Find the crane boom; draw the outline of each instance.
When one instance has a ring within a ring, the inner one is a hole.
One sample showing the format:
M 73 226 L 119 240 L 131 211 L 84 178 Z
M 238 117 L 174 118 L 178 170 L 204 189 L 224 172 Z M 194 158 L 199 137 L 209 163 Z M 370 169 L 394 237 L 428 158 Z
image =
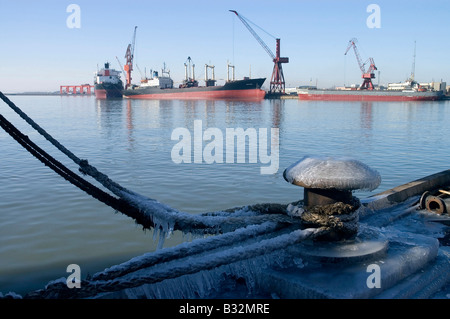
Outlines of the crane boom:
M 358 39 L 354 38 L 350 40 L 347 48 L 344 55 L 346 55 L 350 49 L 351 48 L 353 47 L 356 58 L 359 66 L 363 74 L 364 73 L 365 73 L 364 65 L 357 49 L 356 44 L 357 40 Z
M 356 46 L 357 40 L 358 39 L 354 38 L 350 40 L 344 55 L 345 56 L 352 46 L 359 66 L 362 73 L 363 82 L 360 87 L 360 89 L 366 89 L 373 90 L 374 87 L 372 81 L 375 77 L 374 71 L 378 69 L 375 65 L 373 58 L 370 57 L 365 63 L 363 63 Z M 365 69 L 365 64 L 367 64 L 367 62 L 371 62 L 367 71 Z
M 228 10 L 236 15 L 255 38 L 258 42 L 269 55 L 274 63 L 274 66 L 270 83 L 270 88 L 269 93 L 285 93 L 285 83 L 284 76 L 282 68 L 282 63 L 289 63 L 289 57 L 280 57 L 280 39 L 276 37 L 276 54 L 274 54 L 262 39 L 258 35 L 248 23 L 245 18 L 238 14 L 238 12 L 234 10 Z
M 241 21 L 250 32 L 264 49 L 269 55 L 272 59 L 273 60 L 276 58 L 274 54 L 261 38 L 258 35 L 251 27 L 243 17 L 236 12 L 238 11 L 232 10 L 228 10 L 231 12 L 235 13 L 235 14 Z

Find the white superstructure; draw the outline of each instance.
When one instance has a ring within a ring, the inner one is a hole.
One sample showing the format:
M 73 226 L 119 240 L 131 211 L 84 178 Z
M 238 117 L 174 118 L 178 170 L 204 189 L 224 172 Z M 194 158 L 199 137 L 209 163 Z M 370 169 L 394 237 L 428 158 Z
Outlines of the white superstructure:
M 153 77 L 149 79 L 145 78 L 147 79 L 141 81 L 141 87 L 158 87 L 163 89 L 166 88 L 173 88 L 173 80 L 168 76 L 162 75 L 164 76 L 159 76 L 158 72 L 154 70 L 153 75 Z
M 112 69 L 109 68 L 109 63 L 105 63 L 105 67 L 95 73 L 95 77 L 94 82 L 96 84 L 101 84 L 106 83 L 117 84 L 121 83 L 120 74 L 120 72 L 116 70 Z

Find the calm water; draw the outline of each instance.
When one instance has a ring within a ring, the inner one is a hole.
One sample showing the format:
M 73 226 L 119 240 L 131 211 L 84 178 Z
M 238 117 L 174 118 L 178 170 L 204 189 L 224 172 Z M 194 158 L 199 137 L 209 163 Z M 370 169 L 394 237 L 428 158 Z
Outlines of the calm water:
M 450 156 L 450 101 L 410 103 L 402 102 L 309 102 L 294 100 L 265 100 L 258 103 L 218 101 L 134 101 L 123 100 L 98 101 L 94 97 L 10 96 L 9 98 L 52 135 L 79 157 L 85 159 L 123 186 L 183 211 L 195 214 L 263 202 L 288 203 L 302 198 L 303 189 L 289 184 L 281 177 L 285 168 L 305 155 L 353 157 L 378 170 L 383 178 L 378 189 L 371 193 L 354 193 L 363 198 L 399 185 L 449 168 Z M 152 232 L 145 232 L 130 219 L 97 201 L 64 180 L 29 154 L 2 130 L 0 136 L 0 292 L 13 291 L 24 294 L 31 289 L 40 289 L 50 280 L 67 276 L 66 266 L 73 263 L 80 265 L 83 277 L 130 258 L 157 249 Z M 173 130 L 182 126 L 194 134 L 194 120 L 202 120 L 203 132 L 208 128 L 218 128 L 225 136 L 226 128 L 279 128 L 279 170 L 274 174 L 261 174 L 260 168 L 270 164 L 246 163 L 174 164 L 170 153 L 179 140 L 171 140 Z M 74 171 L 77 167 L 60 153 L 5 105 L 0 103 L 0 112 L 35 142 Z M 187 239 L 176 233 L 164 243 L 166 247 Z

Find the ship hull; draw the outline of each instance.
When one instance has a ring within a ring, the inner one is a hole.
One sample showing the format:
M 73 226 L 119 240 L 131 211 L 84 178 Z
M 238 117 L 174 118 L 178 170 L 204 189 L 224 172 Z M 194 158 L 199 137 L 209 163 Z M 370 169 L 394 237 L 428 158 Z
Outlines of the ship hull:
M 121 84 L 108 84 L 103 83 L 101 84 L 96 84 L 95 87 L 95 95 L 97 99 L 122 98 L 123 94 L 123 89 Z
M 436 92 L 432 91 L 424 92 L 389 91 L 385 90 L 381 91 L 377 90 L 310 90 L 299 90 L 298 96 L 300 100 L 336 101 L 430 101 L 441 100 L 444 96 L 442 92 Z
M 266 78 L 261 78 L 259 79 L 251 79 L 228 82 L 222 86 L 197 87 L 185 88 L 167 88 L 163 89 L 155 87 L 141 87 L 133 89 L 128 89 L 123 92 L 125 98 L 134 99 L 228 99 L 251 100 L 262 100 L 265 96 L 265 90 L 260 89 Z

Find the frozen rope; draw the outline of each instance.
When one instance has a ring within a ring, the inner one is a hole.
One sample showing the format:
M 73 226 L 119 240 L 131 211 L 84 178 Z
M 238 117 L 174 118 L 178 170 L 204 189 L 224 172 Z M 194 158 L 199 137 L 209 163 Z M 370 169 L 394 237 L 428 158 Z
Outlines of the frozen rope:
M 59 150 L 64 154 L 70 158 L 75 164 L 79 165 L 82 173 L 89 175 L 95 179 L 104 186 L 117 195 L 119 191 L 132 192 L 126 189 L 117 183 L 113 181 L 106 175 L 100 172 L 94 167 L 89 164 L 87 160 L 81 159 L 65 147 L 54 138 L 40 126 L 24 112 L 9 99 L 0 91 L 0 98 L 13 110 L 33 128 L 43 136 L 47 140 Z
M 132 207 L 122 200 L 114 197 L 98 188 L 80 177 L 33 143 L 30 139 L 16 128 L 0 114 L 0 126 L 21 145 L 40 161 L 68 181 L 93 197 L 119 211 L 126 212 L 131 217 L 139 219 L 140 215 L 135 208 Z M 146 224 L 145 221 L 140 220 L 141 224 Z
M 270 221 L 285 223 L 293 223 L 297 222 L 292 217 L 281 214 L 267 214 L 248 216 L 240 216 L 234 217 L 233 214 L 223 215 L 196 215 L 185 213 L 175 210 L 170 207 L 155 200 L 138 195 L 133 195 L 126 193 L 122 193 L 120 197 L 132 206 L 137 208 L 140 212 L 152 220 L 153 223 L 165 233 L 169 232 L 173 229 L 176 229 L 197 234 L 202 234 L 211 233 L 216 234 L 224 232 L 232 231 L 238 228 L 251 224 L 257 224 Z
M 30 125 L 43 136 L 51 143 L 70 158 L 77 164 L 80 164 L 81 160 L 56 140 L 42 128 L 35 122 L 25 113 L 11 101 L 0 91 L 0 97 L 4 102 Z
M 304 203 L 300 203 L 296 206 L 292 205 L 288 205 L 288 214 L 299 218 L 305 228 L 312 227 L 323 227 L 328 230 L 324 235 L 322 239 L 327 241 L 332 240 L 332 241 L 352 238 L 357 234 L 359 222 L 359 215 L 361 204 L 358 198 L 353 197 L 350 203 L 337 202 L 335 203 L 324 205 L 318 205 L 311 207 L 304 207 Z
M 127 274 L 123 277 L 117 277 L 111 280 L 105 281 L 82 281 L 79 289 L 68 289 L 65 282 L 56 282 L 47 286 L 47 290 L 40 290 L 27 295 L 25 298 L 43 298 L 51 296 L 64 299 L 75 298 L 91 298 L 102 293 L 118 291 L 125 289 L 138 287 L 147 284 L 152 284 L 186 275 L 197 273 L 204 270 L 210 270 L 225 265 L 265 255 L 315 237 L 326 231 L 322 228 L 308 228 L 310 229 L 296 230 L 289 233 L 251 243 L 247 245 L 238 245 L 216 252 L 210 252 L 204 259 L 194 255 L 187 258 L 175 261 L 171 263 L 161 263 L 149 268 L 142 269 L 134 273 Z
M 216 234 L 222 232 L 231 231 L 247 224 L 260 223 L 270 221 L 292 222 L 292 218 L 284 215 L 282 210 L 277 214 L 270 213 L 262 215 L 233 217 L 231 213 L 226 216 L 218 214 L 194 215 L 178 211 L 159 202 L 129 190 L 125 188 L 113 181 L 106 175 L 99 171 L 85 160 L 79 158 L 50 135 L 24 112 L 11 101 L 0 91 L 0 98 L 22 118 L 59 150 L 75 162 L 79 166 L 82 173 L 92 177 L 120 199 L 114 199 L 111 195 L 109 202 L 119 201 L 120 210 L 115 206 L 110 205 L 107 200 L 103 202 L 115 208 L 128 216 L 132 217 L 145 228 L 151 228 L 160 229 L 162 238 L 169 232 L 173 230 L 180 230 L 186 233 L 190 232 L 203 234 L 210 233 Z M 82 185 L 89 185 L 87 181 L 81 179 L 71 172 L 69 179 L 57 171 L 62 176 L 78 187 L 86 191 L 97 199 L 103 193 L 100 189 L 92 187 L 85 187 Z M 50 156 L 40 149 L 39 153 L 47 155 L 40 158 L 27 148 L 32 154 L 54 170 L 57 169 L 47 163 L 57 161 L 49 158 Z M 64 167 L 65 172 L 70 171 L 58 162 L 59 168 Z M 7 122 L 6 127 L 13 127 L 11 123 Z M 28 144 L 32 142 L 26 137 L 29 140 L 21 145 Z M 74 180 L 83 181 L 75 184 Z M 14 129 L 21 134 L 15 127 Z M 38 147 L 34 144 L 35 149 Z
M 71 183 L 89 194 L 98 200 L 108 205 L 134 219 L 145 228 L 150 228 L 156 225 L 167 231 L 173 228 L 169 224 L 163 225 L 165 220 L 169 217 L 177 227 L 188 229 L 193 232 L 201 230 L 206 233 L 226 231 L 228 225 L 228 231 L 242 226 L 249 222 L 252 223 L 260 223 L 268 220 L 284 222 L 289 222 L 289 216 L 268 214 L 264 215 L 233 217 L 219 216 L 206 216 L 202 217 L 186 214 L 181 214 L 151 199 L 143 198 L 134 202 L 134 206 L 126 202 L 130 194 L 123 192 L 123 198 L 118 199 L 103 191 L 74 173 L 35 144 L 27 136 L 22 133 L 0 114 L 0 126 L 35 157 L 58 174 Z M 153 211 L 148 211 L 150 206 Z M 133 204 L 133 199 L 129 201 Z
M 108 280 L 123 276 L 129 273 L 161 263 L 171 261 L 181 257 L 183 258 L 207 251 L 232 245 L 260 235 L 276 231 L 281 228 L 280 224 L 271 222 L 266 222 L 259 225 L 250 225 L 222 235 L 196 239 L 191 242 L 186 242 L 173 247 L 163 249 L 137 257 L 133 258 L 122 264 L 113 266 L 93 276 L 91 280 Z

